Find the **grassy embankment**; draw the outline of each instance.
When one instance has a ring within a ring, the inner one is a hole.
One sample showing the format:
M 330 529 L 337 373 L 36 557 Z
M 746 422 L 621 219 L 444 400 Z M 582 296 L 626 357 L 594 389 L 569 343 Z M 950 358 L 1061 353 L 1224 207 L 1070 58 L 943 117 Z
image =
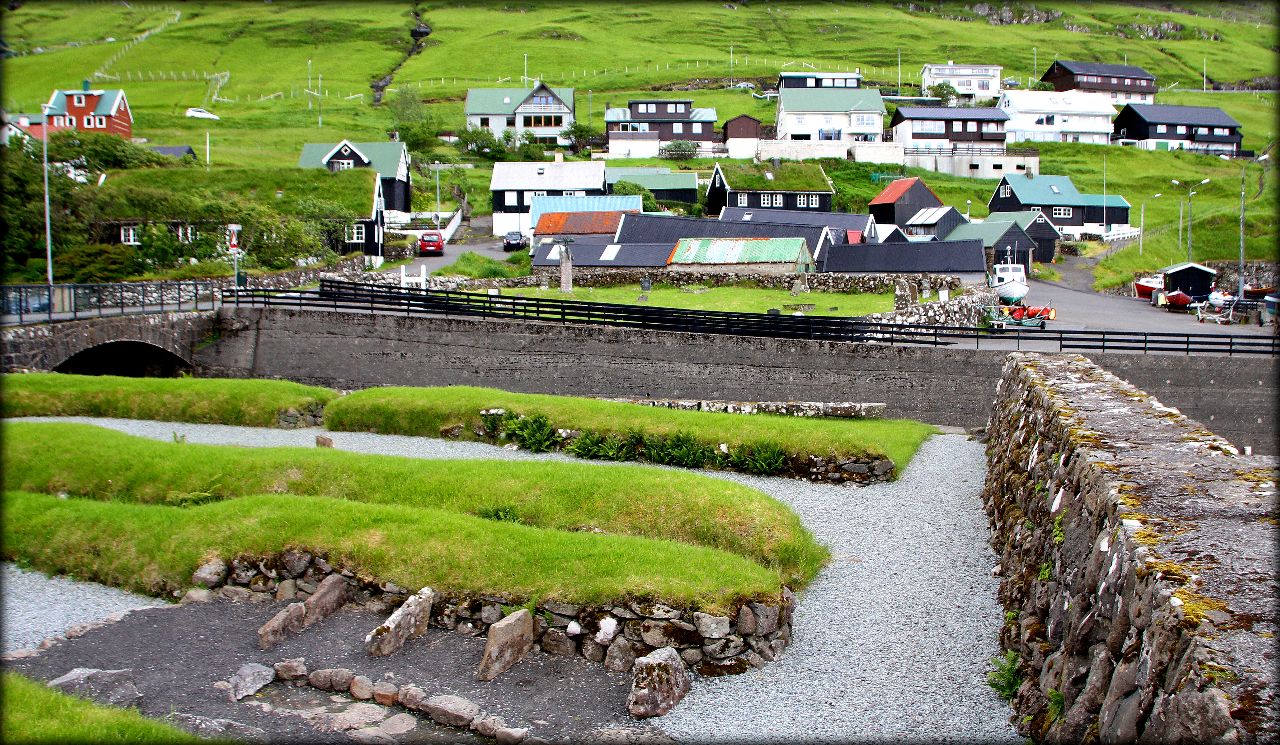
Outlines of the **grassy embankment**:
M 561 293 L 558 286 L 543 290 L 539 288 L 503 288 L 503 295 L 559 300 L 570 300 L 687 309 L 755 313 L 763 313 L 772 308 L 781 309 L 788 305 L 813 303 L 816 307 L 812 310 L 805 311 L 806 315 L 829 316 L 859 316 L 893 310 L 893 293 L 836 293 L 812 291 L 793 296 L 789 291 L 745 286 L 708 287 L 696 290 L 657 284 L 648 292 L 642 292 L 637 284 L 604 287 L 576 287 L 573 293 Z M 637 298 L 647 294 L 648 300 L 642 303 Z
M 231 742 L 224 740 L 205 740 L 166 723 L 149 719 L 134 710 L 100 705 L 84 699 L 61 693 L 9 670 L 3 673 L 2 700 L 0 704 L 0 739 L 7 743 L 122 743 L 147 744 Z
M 781 582 L 803 587 L 827 556 L 787 508 L 753 489 L 696 474 L 626 466 L 604 468 L 587 464 L 432 461 L 303 448 L 239 448 L 146 440 L 83 424 L 6 422 L 3 464 L 7 479 L 5 551 L 45 571 L 74 574 L 130 589 L 149 591 L 185 586 L 194 567 L 208 554 L 269 553 L 293 544 L 328 550 L 337 561 L 349 561 L 365 573 L 409 586 L 429 585 L 450 593 L 495 592 L 514 599 L 535 597 L 587 602 L 641 596 L 722 609 L 741 597 L 775 594 Z
M 47 373 L 2 376 L 3 400 L 0 406 L 4 417 L 42 416 L 90 416 L 275 427 L 279 415 L 290 410 L 299 412 L 317 409 L 337 397 L 336 391 L 286 381 L 184 378 L 131 378 L 111 376 L 84 376 Z
M 934 427 L 909 420 L 853 420 L 683 411 L 592 399 L 516 393 L 484 388 L 454 386 L 437 388 L 382 387 L 355 392 L 332 403 L 326 410 L 326 427 L 336 430 L 375 431 L 397 434 L 439 436 L 440 429 L 463 423 L 465 433 L 482 424 L 479 411 L 498 407 L 528 416 L 545 415 L 554 427 L 623 435 L 628 429 L 639 429 L 646 434 L 667 436 L 684 431 L 705 442 L 729 444 L 730 449 L 748 443 L 764 441 L 775 443 L 788 453 L 848 456 L 874 454 L 888 456 L 901 471 Z

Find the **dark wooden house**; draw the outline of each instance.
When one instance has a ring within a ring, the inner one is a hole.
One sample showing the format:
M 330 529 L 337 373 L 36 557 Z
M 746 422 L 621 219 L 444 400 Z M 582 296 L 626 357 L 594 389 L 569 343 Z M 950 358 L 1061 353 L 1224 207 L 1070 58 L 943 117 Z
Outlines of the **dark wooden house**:
M 716 163 L 708 190 L 706 214 L 717 215 L 723 207 L 797 209 L 830 212 L 835 189 L 819 164 L 807 162 L 785 161 L 774 160 L 770 163 Z
M 943 203 L 919 177 L 895 179 L 868 203 L 869 211 L 879 226 L 896 225 L 901 226 L 921 210 L 943 206 Z
M 412 183 L 410 154 L 404 142 L 367 142 L 355 143 L 347 140 L 336 143 L 305 143 L 298 164 L 300 168 L 324 168 L 332 172 L 358 168 L 369 168 L 377 171 L 381 180 L 385 209 L 408 212 L 412 210 Z
M 1240 149 L 1242 138 L 1239 122 L 1218 107 L 1129 104 L 1122 109 L 1114 120 L 1112 139 L 1126 145 L 1131 145 L 1150 150 L 1186 149 L 1212 154 L 1236 154 Z
M 979 240 L 982 244 L 988 269 L 995 263 L 1011 260 L 1024 266 L 1027 276 L 1031 275 L 1032 255 L 1035 243 L 1015 221 L 988 220 L 983 222 L 970 222 L 959 225 L 944 238 L 948 241 Z
M 717 116 L 715 108 L 694 108 L 692 99 L 654 99 L 650 100 L 630 100 L 626 108 L 606 108 L 605 114 L 606 136 L 616 132 L 656 132 L 660 144 L 678 140 L 702 142 L 711 142 L 719 139 L 715 129 Z
M 903 227 L 908 236 L 930 236 L 940 239 L 946 236 L 957 226 L 968 221 L 954 207 L 942 206 L 922 209 L 906 221 Z
M 987 221 L 1013 221 L 1017 223 L 1036 245 L 1033 254 L 1033 260 L 1042 263 L 1049 263 L 1055 260 L 1057 245 L 1061 238 L 1061 234 L 1046 217 L 1043 213 L 1032 210 L 1018 212 L 997 212 L 988 214 Z
M 1163 268 L 1160 272 L 1164 279 L 1164 288 L 1166 292 L 1181 291 L 1191 296 L 1197 300 L 1203 300 L 1212 292 L 1216 279 L 1217 270 L 1192 262 L 1183 262 Z
M 890 122 L 891 140 L 913 149 L 936 149 L 957 147 L 1003 150 L 1006 138 L 1005 125 L 1009 118 L 1005 111 L 992 107 L 942 107 L 902 106 L 896 110 Z
M 990 212 L 1019 212 L 1027 210 L 1040 211 L 1065 236 L 1077 239 L 1084 235 L 1103 235 L 1117 228 L 1129 228 L 1130 205 L 1122 196 L 1114 194 L 1081 194 L 1067 176 L 1036 175 L 1029 172 L 1024 175 L 1005 176 L 998 184 L 988 205 Z
M 1151 103 L 1157 90 L 1155 77 L 1140 67 L 1120 64 L 1062 60 L 1055 60 L 1042 76 L 1041 81 L 1052 84 L 1057 91 L 1078 90 L 1108 94 L 1117 105 L 1131 102 Z

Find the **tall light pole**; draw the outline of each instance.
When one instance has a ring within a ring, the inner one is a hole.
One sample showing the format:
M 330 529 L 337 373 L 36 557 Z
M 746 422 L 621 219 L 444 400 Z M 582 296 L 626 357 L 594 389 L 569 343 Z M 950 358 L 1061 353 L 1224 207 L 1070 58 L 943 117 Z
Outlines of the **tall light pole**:
M 1143 255 L 1143 245 L 1145 234 L 1145 200 L 1141 203 L 1140 212 L 1140 223 L 1139 246 L 1139 255 Z M 1152 196 L 1152 198 L 1160 198 L 1163 194 L 1157 193 Z
M 437 229 L 439 228 L 441 203 L 440 198 L 439 173 L 440 169 L 440 161 L 435 160 L 434 165 L 436 200 L 435 220 Z
M 47 148 L 50 125 L 49 104 L 42 104 L 42 111 L 44 118 L 44 123 L 42 129 L 42 154 L 45 226 L 47 277 L 47 283 L 49 287 L 50 296 L 49 301 L 52 308 L 53 265 L 51 235 L 50 203 L 49 190 Z
M 1193 190 L 1199 186 L 1210 183 L 1210 178 L 1206 178 L 1195 184 L 1187 185 L 1182 183 L 1175 179 L 1171 180 L 1172 185 L 1188 188 L 1187 201 L 1187 258 L 1188 262 L 1192 261 L 1193 247 L 1193 235 L 1192 198 L 1197 192 Z M 1180 226 L 1181 224 L 1181 213 L 1180 215 Z
M 1245 281 L 1244 277 L 1245 251 L 1245 205 L 1247 164 L 1243 164 L 1241 179 L 1240 210 L 1239 230 L 1240 228 L 1239 243 L 1238 288 L 1237 297 L 1239 301 L 1244 301 L 1244 289 Z M 1256 159 L 1260 162 L 1269 158 L 1269 154 L 1264 154 Z

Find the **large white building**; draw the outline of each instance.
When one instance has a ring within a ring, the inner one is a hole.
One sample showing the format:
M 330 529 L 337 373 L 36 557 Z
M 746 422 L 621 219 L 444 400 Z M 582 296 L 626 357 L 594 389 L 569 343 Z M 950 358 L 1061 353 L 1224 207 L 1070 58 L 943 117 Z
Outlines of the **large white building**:
M 1109 144 L 1116 110 L 1107 94 L 1078 91 L 1020 91 L 1008 90 L 1002 94 L 997 104 L 1009 117 L 1005 126 L 1008 142 L 1026 141 L 1041 142 L 1074 142 L 1096 144 Z
M 782 87 L 779 91 L 776 132 L 776 139 L 798 141 L 825 141 L 833 143 L 880 142 L 883 136 L 885 106 L 878 90 L 861 88 L 830 88 Z
M 469 88 L 464 109 L 467 126 L 490 129 L 495 136 L 501 138 L 505 130 L 513 130 L 518 138 L 526 131 L 532 132 L 537 141 L 546 144 L 569 145 L 569 141 L 560 137 L 560 132 L 574 123 L 574 88 L 551 88 L 538 81 L 532 88 Z
M 949 83 L 957 92 L 960 99 L 970 101 L 999 98 L 1002 91 L 1001 83 L 1002 67 L 997 65 L 965 64 L 956 64 L 950 60 L 945 64 L 925 64 L 921 71 L 921 83 L 922 91 L 941 83 Z

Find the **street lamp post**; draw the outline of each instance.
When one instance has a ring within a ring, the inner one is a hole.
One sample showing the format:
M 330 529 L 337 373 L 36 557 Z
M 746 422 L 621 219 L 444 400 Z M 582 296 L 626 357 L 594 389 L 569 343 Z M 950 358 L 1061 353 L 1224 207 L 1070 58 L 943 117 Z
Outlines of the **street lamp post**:
M 1188 188 L 1187 201 L 1187 258 L 1188 262 L 1192 261 L 1193 247 L 1193 235 L 1192 198 L 1197 192 L 1193 190 L 1199 186 L 1210 183 L 1210 178 L 1206 178 L 1195 184 L 1187 185 L 1182 183 L 1175 179 L 1171 180 L 1172 185 Z
M 49 287 L 49 303 L 52 308 L 53 265 L 51 235 L 50 201 L 49 192 L 47 147 L 49 135 L 50 121 L 48 104 L 42 104 L 42 111 L 44 118 L 44 123 L 42 129 L 42 159 L 43 175 L 45 231 L 46 245 L 47 283 Z
M 1140 223 L 1139 246 L 1139 255 L 1143 255 L 1143 246 L 1145 234 L 1145 199 L 1140 206 Z M 1152 196 L 1152 198 L 1160 198 L 1163 194 L 1157 193 Z
M 441 204 L 440 195 L 439 177 L 440 161 L 436 160 L 434 163 L 436 201 L 435 220 L 437 229 L 439 228 Z
M 1244 277 L 1245 251 L 1245 205 L 1247 164 L 1242 165 L 1240 201 L 1239 244 L 1238 285 L 1237 297 L 1239 301 L 1244 301 L 1244 289 L 1245 281 Z M 1269 159 L 1269 152 L 1257 158 L 1259 162 Z
M 972 200 L 967 198 L 966 203 L 966 211 L 965 215 L 967 222 L 970 218 L 970 209 Z

